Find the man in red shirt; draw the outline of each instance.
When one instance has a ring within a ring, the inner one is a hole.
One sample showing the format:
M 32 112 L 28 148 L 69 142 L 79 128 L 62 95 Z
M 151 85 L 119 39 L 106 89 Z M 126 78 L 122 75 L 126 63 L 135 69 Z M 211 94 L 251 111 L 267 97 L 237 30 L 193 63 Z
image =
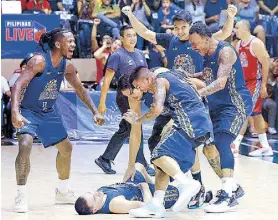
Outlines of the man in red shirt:
M 252 95 L 253 105 L 253 112 L 251 116 L 254 120 L 255 128 L 258 133 L 259 140 L 262 147 L 248 154 L 251 156 L 272 156 L 273 152 L 268 142 L 267 137 L 265 131 L 265 124 L 264 120 L 262 116 L 262 103 L 263 99 L 267 97 L 267 90 L 266 86 L 269 69 L 269 65 L 268 56 L 265 46 L 261 40 L 250 33 L 250 23 L 246 20 L 242 20 L 237 23 L 235 27 L 237 36 L 240 40 L 237 45 L 236 49 L 239 54 L 241 62 L 242 67 L 244 72 L 244 78 L 246 82 L 247 87 Z M 235 140 L 232 144 L 233 151 L 238 151 L 239 146 L 247 127 L 247 121 Z
M 46 14 L 50 14 L 51 12 L 50 4 L 49 4 L 48 0 L 30 0 L 27 4 L 27 10 L 37 9 L 38 10 L 45 12 Z

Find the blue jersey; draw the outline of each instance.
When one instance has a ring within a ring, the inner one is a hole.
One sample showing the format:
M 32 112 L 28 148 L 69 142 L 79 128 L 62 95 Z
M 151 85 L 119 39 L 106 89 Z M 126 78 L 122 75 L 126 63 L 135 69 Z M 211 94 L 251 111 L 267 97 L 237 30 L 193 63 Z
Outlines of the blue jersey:
M 168 60 L 168 68 L 178 70 L 176 69 L 181 69 L 189 73 L 189 74 L 193 74 L 197 72 L 201 72 L 203 69 L 203 57 L 197 52 L 192 49 L 191 44 L 189 41 L 182 41 L 176 36 L 171 34 L 157 33 L 156 36 L 156 40 L 158 44 L 163 46 L 166 50 L 166 56 Z
M 39 53 L 44 57 L 45 61 L 45 67 L 42 73 L 38 73 L 30 82 L 26 88 L 22 91 L 20 99 L 20 108 L 30 110 L 34 112 L 48 112 L 53 111 L 53 106 L 58 96 L 62 80 L 64 79 L 64 74 L 65 72 L 67 59 L 63 58 L 58 67 L 54 68 L 52 64 L 50 51 L 46 53 Z
M 246 87 L 243 71 L 238 54 L 232 46 L 228 43 L 224 41 L 220 41 L 215 51 L 211 56 L 207 55 L 204 58 L 204 69 L 202 77 L 207 85 L 211 84 L 211 83 L 217 79 L 217 74 L 219 66 L 219 54 L 221 50 L 225 47 L 231 47 L 235 51 L 237 55 L 237 61 L 233 64 L 231 72 L 224 89 L 221 90 L 213 94 L 208 96 L 208 103 L 210 111 L 217 111 L 215 112 L 221 111 L 225 108 L 230 107 L 235 109 L 239 112 L 246 114 L 245 111 L 246 105 L 250 105 L 249 100 L 251 96 L 250 93 Z
M 115 76 L 118 80 L 122 74 L 130 74 L 133 69 L 139 66 L 142 66 L 147 67 L 147 64 L 144 53 L 140 50 L 135 48 L 134 52 L 129 52 L 122 47 L 115 52 L 110 56 L 107 62 L 107 67 L 105 68 L 115 71 Z
M 175 126 L 182 129 L 190 138 L 194 139 L 212 132 L 212 124 L 210 118 L 209 113 L 197 91 L 189 82 L 186 82 L 185 78 L 179 74 L 174 74 L 176 73 L 172 71 L 168 71 L 157 74 L 157 78 L 162 78 L 167 79 L 170 85 L 169 89 L 166 94 L 166 100 L 165 98 L 164 108 L 167 108 L 170 112 L 174 121 Z

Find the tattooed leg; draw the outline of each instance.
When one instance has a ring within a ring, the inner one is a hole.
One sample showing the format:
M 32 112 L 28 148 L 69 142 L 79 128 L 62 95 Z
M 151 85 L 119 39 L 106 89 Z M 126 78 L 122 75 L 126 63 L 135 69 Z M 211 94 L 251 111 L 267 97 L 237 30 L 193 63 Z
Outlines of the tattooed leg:
M 223 176 L 223 173 L 221 168 L 220 157 L 219 153 L 215 145 L 211 145 L 203 148 L 203 152 L 212 168 L 219 177 L 220 178 L 224 177 Z
M 17 185 L 25 185 L 27 181 L 28 176 L 30 171 L 30 155 L 32 147 L 33 142 L 33 138 L 31 135 L 27 134 L 22 134 L 18 136 L 19 150 L 15 163 Z
M 56 161 L 56 166 L 59 177 L 59 179 L 64 180 L 69 179 L 70 173 L 71 159 L 72 145 L 68 139 L 66 139 L 56 145 L 58 149 L 58 151 Z

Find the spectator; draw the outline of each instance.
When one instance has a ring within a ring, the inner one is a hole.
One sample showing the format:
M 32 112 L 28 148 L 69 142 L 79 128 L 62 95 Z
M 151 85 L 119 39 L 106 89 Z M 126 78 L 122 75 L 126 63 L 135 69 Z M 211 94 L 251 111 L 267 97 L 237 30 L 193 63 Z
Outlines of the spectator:
M 146 3 L 146 0 L 132 0 L 131 9 L 136 17 L 147 27 L 150 29 L 153 29 L 148 20 L 148 18 L 151 14 L 151 11 L 149 7 Z M 144 39 L 139 36 L 137 38 L 137 44 L 136 46 L 137 48 L 142 50 L 144 47 Z
M 79 21 L 78 22 L 77 26 L 78 26 L 80 45 L 80 57 L 83 58 L 90 57 L 92 56 L 91 43 L 91 36 L 93 13 L 95 5 L 93 0 L 78 0 L 77 4 Z
M 57 0 L 57 6 L 60 11 L 66 11 L 70 13 L 71 14 L 75 14 L 75 12 L 76 0 Z
M 258 0 L 258 4 L 260 8 L 260 14 L 269 15 L 273 15 L 278 16 L 278 0 Z
M 21 1 L 21 4 L 22 12 L 26 10 L 27 10 L 27 0 L 18 0 L 16 1 Z
M 10 97 L 11 96 L 11 92 L 7 81 L 2 75 L 1 77 L 1 138 L 4 138 L 3 132 L 4 120 L 4 101 L 2 99 L 4 94 L 5 94 Z
M 51 12 L 50 4 L 49 4 L 48 0 L 30 0 L 27 4 L 27 10 L 31 11 L 33 10 L 37 10 L 45 13 L 46 14 L 50 14 Z
M 174 27 L 172 18 L 177 12 L 177 11 L 181 9 L 169 0 L 162 0 L 162 5 L 159 9 L 157 13 L 157 19 L 154 23 L 155 26 L 154 27 L 155 32 L 164 33 L 165 33 L 167 29 L 168 29 L 172 30 Z
M 98 17 L 102 22 L 102 27 L 105 31 L 107 34 L 107 32 L 111 32 L 114 39 L 120 39 L 120 18 L 121 14 L 119 6 L 111 3 L 111 0 L 102 0 L 102 4 L 100 6 L 96 6 L 94 9 L 94 16 Z
M 221 11 L 223 13 L 227 8 L 227 4 L 226 0 L 207 0 L 204 7 L 204 11 L 206 15 L 205 17 L 205 21 L 207 25 L 208 25 L 212 32 L 213 33 L 217 32 L 220 28 L 219 24 Z
M 149 59 L 147 59 L 148 66 L 150 69 L 156 67 L 167 67 L 168 63 L 168 61 L 164 51 L 166 49 L 162 47 L 163 46 L 152 44 L 151 43 L 149 51 L 148 49 L 146 53 L 147 55 L 148 53 Z
M 240 0 L 238 4 L 237 5 L 238 8 L 237 21 L 242 20 L 248 20 L 250 24 L 251 28 L 251 32 L 255 35 L 261 40 L 262 40 L 265 45 L 266 38 L 265 33 L 263 26 L 258 24 L 258 11 L 259 9 L 257 4 L 255 0 Z
M 185 8 L 188 12 L 189 11 L 192 16 L 193 23 L 198 21 L 202 21 L 200 22 L 205 23 L 205 19 L 204 6 L 202 0 L 185 0 L 186 3 Z
M 27 60 L 25 58 L 20 64 L 20 69 L 15 70 L 9 82 L 9 86 L 10 88 L 13 87 L 14 84 L 20 75 L 25 69 L 27 64 Z

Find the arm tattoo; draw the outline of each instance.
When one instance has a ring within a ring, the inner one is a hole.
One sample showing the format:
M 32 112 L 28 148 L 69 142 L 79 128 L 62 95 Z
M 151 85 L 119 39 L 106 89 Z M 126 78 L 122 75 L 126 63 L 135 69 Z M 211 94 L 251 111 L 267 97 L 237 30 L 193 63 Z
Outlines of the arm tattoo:
M 45 67 L 45 60 L 43 56 L 39 55 L 36 55 L 30 59 L 27 64 L 26 68 L 17 80 L 15 84 L 12 89 L 12 95 L 11 99 L 12 105 L 12 111 L 14 112 L 18 112 L 19 110 L 19 105 L 22 89 L 26 88 L 30 82 L 37 73 L 42 73 Z
M 67 80 L 75 90 L 77 95 L 82 102 L 89 108 L 94 115 L 98 113 L 98 111 L 94 103 L 89 95 L 87 91 L 83 86 L 81 82 L 78 78 L 76 74 L 76 70 L 72 63 L 70 62 L 68 62 L 67 67 L 66 78 Z
M 235 62 L 237 58 L 236 54 L 235 53 L 232 48 L 228 47 L 224 47 L 220 52 L 219 57 L 219 65 L 217 75 L 217 79 L 207 86 L 199 91 L 201 96 L 207 96 L 212 94 L 225 88 L 226 83 L 228 78 L 229 77 L 232 70 L 232 67 Z
M 154 101 L 151 107 L 148 112 L 147 112 L 143 115 L 137 119 L 138 124 L 139 123 L 141 123 L 144 121 L 152 120 L 156 118 L 161 112 L 163 109 L 164 104 L 166 96 L 166 91 L 164 81 L 163 83 L 160 79 L 156 79 L 155 87 L 155 91 L 153 96 L 154 100 Z

